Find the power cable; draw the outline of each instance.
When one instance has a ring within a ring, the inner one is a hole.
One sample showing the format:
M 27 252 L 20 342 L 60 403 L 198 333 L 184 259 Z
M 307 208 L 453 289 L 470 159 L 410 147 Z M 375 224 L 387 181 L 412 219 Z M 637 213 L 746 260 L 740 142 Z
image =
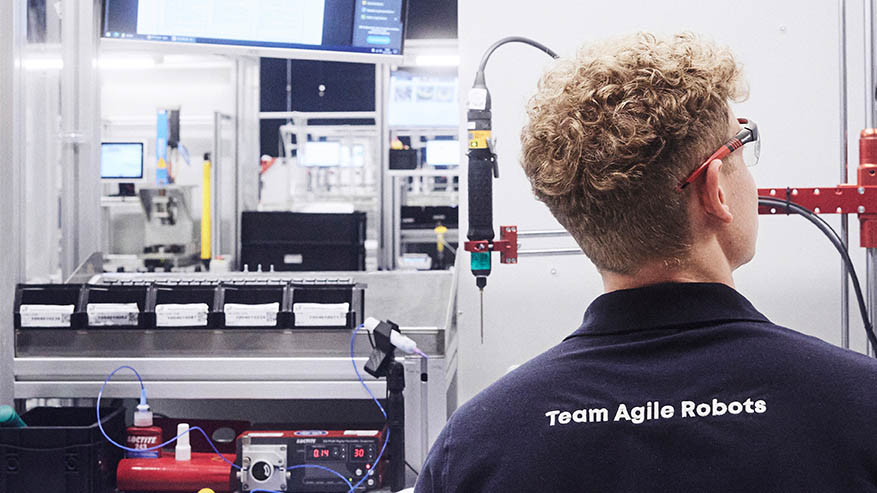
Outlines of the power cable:
M 759 197 L 758 201 L 759 205 L 794 213 L 803 217 L 809 221 L 825 234 L 838 251 L 847 267 L 847 271 L 852 283 L 859 307 L 865 330 L 872 347 L 877 348 L 877 338 L 870 320 L 859 280 L 856 271 L 843 242 L 839 236 L 827 222 L 814 212 L 799 204 L 787 200 Z

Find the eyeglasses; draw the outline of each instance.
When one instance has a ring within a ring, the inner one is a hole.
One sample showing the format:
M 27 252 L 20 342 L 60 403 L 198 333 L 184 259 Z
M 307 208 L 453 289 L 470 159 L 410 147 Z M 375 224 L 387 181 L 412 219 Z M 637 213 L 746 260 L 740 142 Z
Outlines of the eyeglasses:
M 738 121 L 743 127 L 734 137 L 730 139 L 677 186 L 677 190 L 681 191 L 703 174 L 709 164 L 716 159 L 723 159 L 739 148 L 743 147 L 743 160 L 747 167 L 751 167 L 757 164 L 760 154 L 760 147 L 761 143 L 757 125 L 754 121 L 743 118 L 738 118 Z

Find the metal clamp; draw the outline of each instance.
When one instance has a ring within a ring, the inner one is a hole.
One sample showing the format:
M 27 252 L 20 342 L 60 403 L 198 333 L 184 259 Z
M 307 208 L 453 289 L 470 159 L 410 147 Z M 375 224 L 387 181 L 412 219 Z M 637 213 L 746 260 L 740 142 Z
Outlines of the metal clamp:
M 518 256 L 518 246 L 517 239 L 518 237 L 517 226 L 500 226 L 500 240 L 492 241 L 494 240 L 468 241 L 463 244 L 466 251 L 478 253 L 491 252 L 499 252 L 501 257 L 501 264 L 516 264 Z

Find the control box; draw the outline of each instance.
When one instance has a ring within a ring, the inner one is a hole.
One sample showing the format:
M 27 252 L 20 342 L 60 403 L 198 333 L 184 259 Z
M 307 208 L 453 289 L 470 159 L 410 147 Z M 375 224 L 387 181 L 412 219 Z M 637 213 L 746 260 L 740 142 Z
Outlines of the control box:
M 384 432 L 377 430 L 299 430 L 295 431 L 247 431 L 238 436 L 236 462 L 242 469 L 232 472 L 232 490 L 246 492 L 258 489 L 263 490 L 309 492 L 327 492 L 346 491 L 349 487 L 341 478 L 330 471 L 336 471 L 354 485 L 366 477 L 358 489 L 363 491 L 381 488 L 383 465 L 375 462 L 383 444 Z

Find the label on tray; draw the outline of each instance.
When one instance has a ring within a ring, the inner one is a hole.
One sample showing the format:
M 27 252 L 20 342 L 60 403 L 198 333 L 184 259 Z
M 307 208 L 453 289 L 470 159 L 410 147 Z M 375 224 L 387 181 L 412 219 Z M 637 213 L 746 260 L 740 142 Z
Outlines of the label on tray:
M 299 327 L 320 327 L 343 326 L 347 326 L 347 314 L 349 311 L 349 303 L 335 303 L 331 304 L 315 303 L 299 303 L 292 306 L 295 317 L 295 325 Z
M 206 327 L 209 308 L 206 303 L 190 303 L 188 304 L 163 304 L 157 305 L 155 309 L 156 315 L 156 325 L 159 327 Z
M 19 309 L 21 320 L 21 327 L 69 327 L 71 324 L 71 316 L 74 310 L 74 304 L 67 305 L 21 305 Z
M 138 324 L 140 310 L 137 303 L 89 303 L 86 310 L 88 315 L 89 325 L 94 326 L 130 326 Z
M 277 325 L 277 317 L 280 307 L 278 302 L 273 303 L 259 304 L 246 304 L 226 303 L 224 307 L 225 317 L 225 325 L 233 327 L 272 327 Z

